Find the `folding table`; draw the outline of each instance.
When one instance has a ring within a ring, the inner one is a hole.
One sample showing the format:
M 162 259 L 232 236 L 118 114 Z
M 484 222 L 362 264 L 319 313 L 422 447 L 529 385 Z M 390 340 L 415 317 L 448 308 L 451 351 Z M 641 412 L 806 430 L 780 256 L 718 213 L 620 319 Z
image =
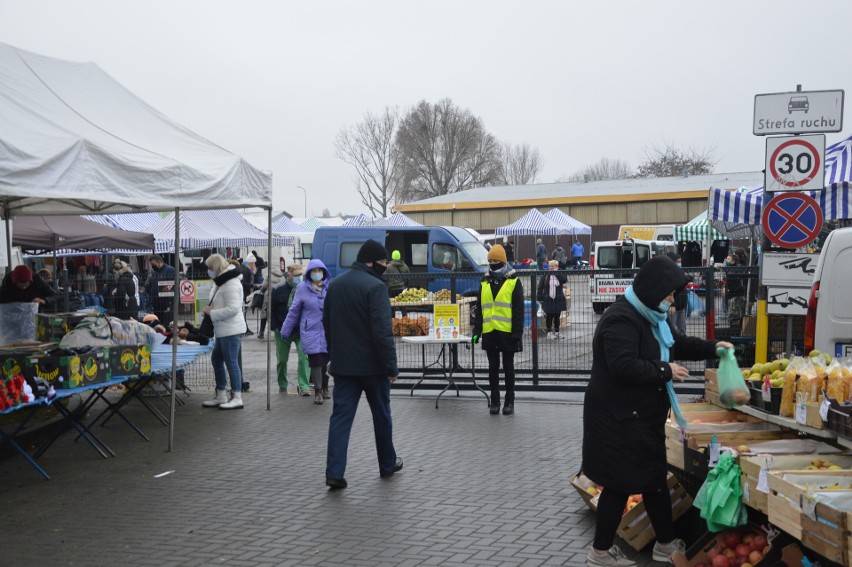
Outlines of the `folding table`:
M 408 336 L 402 337 L 403 342 L 421 345 L 422 365 L 422 374 L 420 378 L 412 387 L 409 396 L 413 396 L 414 389 L 425 379 L 430 376 L 439 376 L 447 380 L 447 384 L 436 398 L 436 408 L 437 410 L 440 398 L 451 386 L 457 390 L 457 398 L 461 394 L 454 375 L 458 373 L 469 373 L 473 384 L 486 398 L 488 404 L 491 397 L 476 383 L 475 372 L 474 352 L 471 347 L 471 365 L 469 369 L 463 368 L 458 361 L 458 344 L 470 342 L 471 338 L 461 334 L 457 338 L 446 338 L 438 339 L 427 336 Z M 426 345 L 440 345 L 440 349 L 436 358 L 433 362 L 427 364 Z M 450 361 L 449 367 L 447 363 L 448 350 Z

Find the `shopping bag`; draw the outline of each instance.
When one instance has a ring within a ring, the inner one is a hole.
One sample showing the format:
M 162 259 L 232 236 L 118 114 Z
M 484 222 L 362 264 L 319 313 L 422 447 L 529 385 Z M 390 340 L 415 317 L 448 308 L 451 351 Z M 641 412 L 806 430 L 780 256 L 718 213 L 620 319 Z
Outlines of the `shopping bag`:
M 214 338 L 214 325 L 212 319 L 209 314 L 204 314 L 202 321 L 199 328 L 199 333 L 204 336 L 208 338 Z
M 750 395 L 741 371 L 739 367 L 732 348 L 724 348 L 721 347 L 716 350 L 720 358 L 720 363 L 717 371 L 717 375 L 719 390 L 719 399 L 725 408 L 731 408 L 736 405 L 742 405 L 748 403 Z
M 40 304 L 28 302 L 12 302 L 14 303 L 0 304 L 0 339 L 0 345 L 4 345 L 18 343 L 35 341 L 36 335 L 36 316 Z
M 694 313 L 700 316 L 704 316 L 704 305 L 701 299 L 693 290 L 688 290 L 687 295 L 687 316 L 692 316 L 693 312 Z
M 700 516 L 706 521 L 709 532 L 717 532 L 747 523 L 747 512 L 742 501 L 741 470 L 730 454 L 723 454 L 714 468 L 710 470 L 704 483 L 699 490 L 694 501 L 694 506 L 700 509 Z

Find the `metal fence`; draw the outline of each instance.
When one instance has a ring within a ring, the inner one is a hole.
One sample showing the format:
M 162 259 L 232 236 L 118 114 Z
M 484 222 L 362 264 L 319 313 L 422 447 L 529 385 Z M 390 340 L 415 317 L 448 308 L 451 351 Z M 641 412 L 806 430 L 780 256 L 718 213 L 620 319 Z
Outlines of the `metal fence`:
M 539 282 L 548 272 L 537 270 L 519 270 L 519 278 L 526 297 L 523 351 L 515 355 L 515 367 L 519 389 L 583 391 L 590 375 L 592 363 L 592 341 L 597 323 L 601 316 L 593 306 L 592 297 L 593 276 L 608 273 L 604 270 L 569 269 L 555 272 L 566 276 L 569 290 L 568 311 L 562 320 L 559 338 L 548 338 L 544 320 L 539 316 L 536 292 Z M 735 343 L 741 366 L 753 364 L 754 337 L 742 333 L 744 317 L 751 312 L 757 290 L 757 268 L 715 268 L 684 269 L 695 283 L 687 290 L 686 335 L 727 340 Z M 397 353 L 402 378 L 414 378 L 421 375 L 423 367 L 421 346 L 408 343 L 397 337 Z M 457 360 L 450 361 L 460 369 L 474 369 L 478 378 L 486 378 L 488 365 L 486 355 L 479 345 L 462 344 L 457 349 Z M 459 273 L 441 277 L 446 280 L 452 301 L 457 302 L 465 295 L 473 295 L 478 289 L 482 274 Z M 703 391 L 703 374 L 707 364 L 713 365 L 714 361 L 684 362 L 693 377 L 677 389 L 684 393 Z M 430 312 L 432 304 L 425 301 L 422 307 L 395 307 L 398 315 L 407 316 L 409 312 Z M 438 345 L 427 346 L 427 363 L 436 362 L 441 349 Z M 621 270 L 613 276 L 632 279 L 637 270 Z M 436 275 L 417 275 L 429 287 Z M 433 380 L 432 387 L 442 387 L 445 383 Z M 397 387 L 411 387 L 403 383 Z

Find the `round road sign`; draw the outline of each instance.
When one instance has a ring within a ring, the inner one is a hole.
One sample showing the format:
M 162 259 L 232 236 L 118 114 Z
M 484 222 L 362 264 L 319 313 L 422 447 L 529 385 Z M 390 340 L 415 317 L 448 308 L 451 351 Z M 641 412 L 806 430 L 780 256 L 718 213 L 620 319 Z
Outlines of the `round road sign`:
M 796 189 L 804 187 L 822 171 L 822 163 L 819 149 L 807 140 L 798 138 L 793 138 L 779 145 L 772 153 L 769 160 L 769 172 L 772 180 L 785 187 Z
M 182 303 L 191 303 L 195 301 L 195 283 L 191 280 L 184 280 L 180 282 L 180 299 Z
M 762 220 L 762 227 L 769 240 L 778 246 L 789 248 L 798 248 L 812 242 L 820 232 L 823 222 L 823 213 L 818 203 L 812 198 L 802 193 L 792 192 L 778 194 L 763 205 Z

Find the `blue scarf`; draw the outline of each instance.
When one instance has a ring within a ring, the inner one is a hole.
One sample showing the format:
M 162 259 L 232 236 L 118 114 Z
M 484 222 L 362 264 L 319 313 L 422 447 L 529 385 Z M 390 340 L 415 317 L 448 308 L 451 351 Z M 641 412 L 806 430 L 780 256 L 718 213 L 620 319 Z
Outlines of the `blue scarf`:
M 625 291 L 625 297 L 638 313 L 651 324 L 653 334 L 660 346 L 660 360 L 667 363 L 670 359 L 670 347 L 674 345 L 674 339 L 667 321 L 667 313 L 661 312 L 655 309 L 651 309 L 639 300 L 634 291 L 632 285 Z M 678 402 L 671 379 L 666 384 L 666 389 L 674 415 L 679 426 L 684 430 L 688 423 L 680 411 Z

